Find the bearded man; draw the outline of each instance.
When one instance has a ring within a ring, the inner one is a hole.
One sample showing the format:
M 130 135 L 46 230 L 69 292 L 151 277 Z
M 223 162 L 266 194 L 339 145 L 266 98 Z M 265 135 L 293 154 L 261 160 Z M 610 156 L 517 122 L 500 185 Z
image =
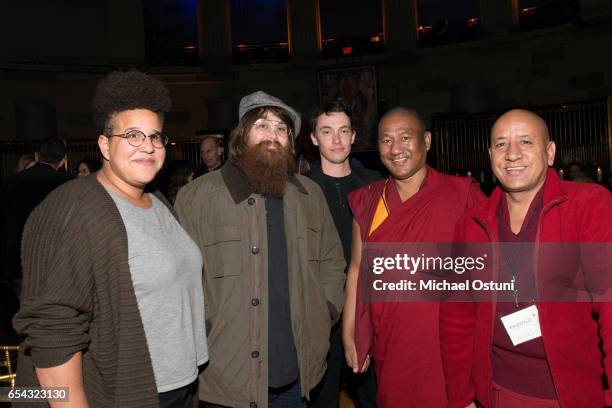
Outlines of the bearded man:
M 228 161 L 219 171 L 208 173 L 183 188 L 178 194 L 176 208 L 183 225 L 200 247 L 204 260 L 203 270 L 210 363 L 200 376 L 199 398 L 209 407 L 305 407 L 309 393 L 318 383 L 325 372 L 325 359 L 328 351 L 330 330 L 339 317 L 343 305 L 344 263 L 341 243 L 322 192 L 315 182 L 295 173 L 293 157 L 294 137 L 300 130 L 300 117 L 295 110 L 279 99 L 259 91 L 242 98 L 239 108 L 239 123 L 230 135 Z

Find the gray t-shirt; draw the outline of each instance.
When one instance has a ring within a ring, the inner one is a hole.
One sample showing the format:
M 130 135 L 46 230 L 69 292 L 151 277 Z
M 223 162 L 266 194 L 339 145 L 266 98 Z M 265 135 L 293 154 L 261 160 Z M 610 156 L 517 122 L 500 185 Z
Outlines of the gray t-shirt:
M 145 209 L 134 206 L 113 192 L 109 190 L 119 210 L 127 231 L 129 266 L 151 358 L 158 392 L 164 392 L 176 389 L 191 383 L 197 378 L 198 366 L 209 360 L 206 340 L 203 291 L 202 286 L 202 257 L 199 249 L 169 210 L 159 199 L 152 195 L 152 207 Z

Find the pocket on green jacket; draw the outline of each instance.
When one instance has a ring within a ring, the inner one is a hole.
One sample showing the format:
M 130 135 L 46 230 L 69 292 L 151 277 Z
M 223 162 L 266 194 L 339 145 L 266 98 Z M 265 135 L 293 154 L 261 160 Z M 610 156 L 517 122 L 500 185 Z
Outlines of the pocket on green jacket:
M 319 263 L 321 259 L 320 246 L 320 232 L 318 227 L 312 226 L 307 226 L 306 236 L 307 254 L 307 260 L 310 262 L 314 262 Z
M 216 278 L 227 276 L 236 276 L 241 274 L 242 265 L 241 263 L 242 239 L 240 227 L 230 225 L 210 227 L 203 238 L 204 250 L 204 260 L 205 270 L 211 277 Z

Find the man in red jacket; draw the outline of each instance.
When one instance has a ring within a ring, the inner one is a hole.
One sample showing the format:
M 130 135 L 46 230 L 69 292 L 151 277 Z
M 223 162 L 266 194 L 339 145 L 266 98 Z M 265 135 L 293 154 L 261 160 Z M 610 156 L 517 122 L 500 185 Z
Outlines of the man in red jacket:
M 358 280 L 367 279 L 360 271 L 362 244 L 391 248 L 396 243 L 452 242 L 455 223 L 466 209 L 485 198 L 473 179 L 442 174 L 425 164 L 432 137 L 419 113 L 405 108 L 394 108 L 381 118 L 378 129 L 378 147 L 381 160 L 390 173 L 390 177 L 349 193 L 349 203 L 354 214 L 351 261 L 347 274 L 346 299 L 343 320 L 343 339 L 348 365 L 356 372 L 364 372 L 372 355 L 378 383 L 377 404 L 379 408 L 443 408 L 447 404 L 438 333 L 439 302 L 393 301 L 369 302 L 362 297 L 362 290 L 357 290 Z
M 611 268 L 609 244 L 612 240 L 612 197 L 608 191 L 596 185 L 561 181 L 551 166 L 555 156 L 555 143 L 550 141 L 548 127 L 542 118 L 531 112 L 517 109 L 507 112 L 496 121 L 491 131 L 490 157 L 493 171 L 501 184 L 486 201 L 471 209 L 459 220 L 455 237 L 458 242 L 495 242 L 494 270 L 500 279 L 511 277 L 515 283 L 513 296 L 495 301 L 443 303 L 440 310 L 440 338 L 450 407 L 459 408 L 481 406 L 486 408 L 543 407 L 599 408 L 612 403 L 612 395 L 602 384 L 602 374 L 612 372 L 611 354 L 612 330 L 612 305 L 609 293 Z M 590 301 L 561 302 L 547 291 L 551 281 L 558 289 L 562 271 L 569 271 L 589 291 Z M 593 245 L 600 245 L 594 252 Z M 577 254 L 572 262 L 571 254 Z

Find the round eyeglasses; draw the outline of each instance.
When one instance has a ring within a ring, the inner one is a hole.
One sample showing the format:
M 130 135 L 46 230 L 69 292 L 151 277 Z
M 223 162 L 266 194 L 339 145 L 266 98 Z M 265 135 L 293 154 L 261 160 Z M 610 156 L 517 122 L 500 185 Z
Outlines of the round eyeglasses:
M 167 144 L 169 140 L 168 136 L 162 133 L 154 133 L 147 136 L 143 132 L 139 130 L 134 129 L 126 132 L 122 134 L 111 135 L 108 137 L 119 137 L 127 140 L 130 145 L 134 147 L 138 147 L 142 145 L 147 137 L 149 138 L 154 148 L 164 148 Z
M 260 118 L 253 123 L 253 128 L 257 133 L 262 134 L 266 134 L 272 131 L 278 137 L 287 137 L 291 135 L 291 131 L 287 125 L 284 122 L 265 119 Z

